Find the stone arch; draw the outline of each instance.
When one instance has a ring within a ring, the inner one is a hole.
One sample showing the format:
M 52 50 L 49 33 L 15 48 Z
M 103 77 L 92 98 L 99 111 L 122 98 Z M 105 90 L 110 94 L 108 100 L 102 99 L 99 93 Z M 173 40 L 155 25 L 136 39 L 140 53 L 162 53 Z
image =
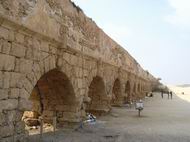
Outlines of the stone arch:
M 35 85 L 29 98 L 29 101 L 32 102 L 32 106 L 30 110 L 26 111 L 25 112 L 23 116 L 23 120 L 30 125 L 28 120 L 36 120 L 40 117 L 38 116 L 43 116 L 44 123 L 45 122 L 52 123 L 54 115 L 57 119 L 58 124 L 62 124 L 66 122 L 76 122 L 79 116 L 76 115 L 78 110 L 77 101 L 72 84 L 71 84 L 70 80 L 65 73 L 62 72 L 57 69 L 53 69 L 42 75 Z
M 114 82 L 112 92 L 112 103 L 111 101 L 112 105 L 119 105 L 123 102 L 121 102 L 123 97 L 122 94 L 122 89 L 120 80 L 117 78 Z
M 102 113 L 108 112 L 110 110 L 109 106 L 109 102 L 108 97 L 106 93 L 104 79 L 99 76 L 97 76 L 93 78 L 89 86 L 88 93 L 88 97 L 92 100 L 87 104 L 86 108 L 86 112 L 92 113 L 94 114 L 98 114 L 98 115 Z
M 131 85 L 129 79 L 125 84 L 125 94 L 127 95 L 125 100 L 123 101 L 128 102 L 131 100 Z

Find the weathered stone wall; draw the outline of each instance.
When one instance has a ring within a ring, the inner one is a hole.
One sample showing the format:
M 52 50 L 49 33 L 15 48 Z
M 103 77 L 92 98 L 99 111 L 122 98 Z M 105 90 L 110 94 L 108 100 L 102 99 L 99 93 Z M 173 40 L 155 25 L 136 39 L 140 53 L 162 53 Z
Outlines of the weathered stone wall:
M 157 80 L 150 74 L 142 69 L 132 56 L 109 37 L 90 19 L 84 15 L 82 11 L 68 0 L 0 0 L 0 107 L 0 141 L 10 141 L 14 138 L 16 140 L 24 141 L 25 133 L 25 126 L 22 118 L 24 111 L 36 111 L 51 123 L 54 114 L 58 116 L 60 122 L 79 122 L 88 111 L 92 112 L 96 111 L 107 112 L 111 109 L 111 103 L 118 105 L 127 101 L 144 97 L 146 92 L 151 91 L 152 84 Z M 36 87 L 38 87 L 39 91 L 35 91 Z

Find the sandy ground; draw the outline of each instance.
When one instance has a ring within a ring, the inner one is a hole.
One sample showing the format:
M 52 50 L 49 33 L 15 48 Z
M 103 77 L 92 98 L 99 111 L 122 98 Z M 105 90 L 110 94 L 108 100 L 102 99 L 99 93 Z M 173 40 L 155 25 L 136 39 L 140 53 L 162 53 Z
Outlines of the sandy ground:
M 144 101 L 145 107 L 140 118 L 137 112 L 134 108 L 128 108 L 124 107 L 118 108 L 113 108 L 111 114 L 98 118 L 96 124 L 88 125 L 84 125 L 83 129 L 73 130 L 60 130 L 55 133 L 47 133 L 43 135 L 43 142 L 190 142 L 190 102 L 187 101 L 176 95 L 174 95 L 172 100 L 167 98 L 166 94 L 164 95 L 164 99 L 162 99 L 160 94 L 155 94 L 153 98 L 149 98 Z M 35 135 L 30 137 L 30 142 L 39 142 L 39 135 Z
M 173 91 L 175 92 L 177 96 L 186 101 L 190 102 L 190 87 L 180 87 L 169 85 L 168 87 Z M 184 94 L 182 94 L 183 91 Z

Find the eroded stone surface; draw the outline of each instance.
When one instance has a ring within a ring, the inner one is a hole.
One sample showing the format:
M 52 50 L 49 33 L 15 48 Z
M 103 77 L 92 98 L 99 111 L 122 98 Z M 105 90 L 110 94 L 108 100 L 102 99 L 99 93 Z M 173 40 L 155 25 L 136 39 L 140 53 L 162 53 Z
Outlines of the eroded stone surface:
M 108 112 L 111 108 L 111 104 L 121 105 L 123 103 L 144 97 L 147 92 L 151 91 L 152 87 L 158 82 L 151 74 L 143 70 L 133 57 L 119 45 L 104 33 L 90 18 L 86 17 L 80 8 L 75 6 L 70 0 L 0 0 L 0 107 L 0 141 L 9 141 L 14 133 L 16 140 L 24 141 L 25 136 L 23 119 L 22 118 L 24 111 L 29 111 L 27 118 L 33 118 L 37 123 L 40 115 L 46 121 L 52 123 L 53 117 L 57 117 L 58 122 L 62 123 L 67 122 L 78 122 L 82 120 L 86 112 L 99 113 Z

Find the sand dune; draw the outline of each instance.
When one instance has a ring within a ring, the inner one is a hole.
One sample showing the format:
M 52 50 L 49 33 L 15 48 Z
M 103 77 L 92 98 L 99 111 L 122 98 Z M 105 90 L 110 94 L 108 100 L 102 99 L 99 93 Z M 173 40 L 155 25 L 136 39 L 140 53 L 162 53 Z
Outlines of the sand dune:
M 190 87 L 184 86 L 186 87 L 182 86 L 184 87 L 176 86 L 168 85 L 169 88 L 174 92 L 175 92 L 176 95 L 182 99 L 187 101 L 190 102 Z

